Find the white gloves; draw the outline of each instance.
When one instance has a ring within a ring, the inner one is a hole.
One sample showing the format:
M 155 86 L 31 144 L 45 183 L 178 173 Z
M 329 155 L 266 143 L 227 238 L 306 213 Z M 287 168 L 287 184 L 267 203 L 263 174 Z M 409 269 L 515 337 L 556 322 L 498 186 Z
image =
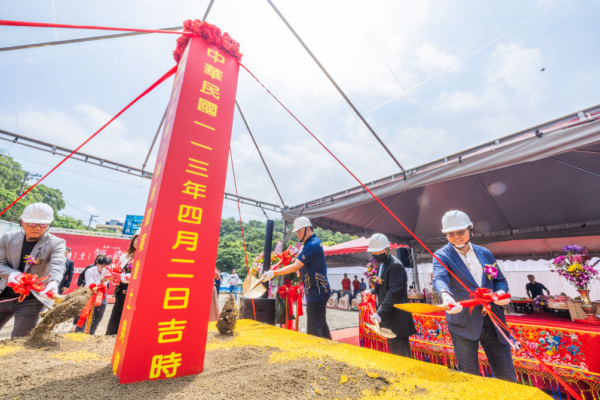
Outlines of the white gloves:
M 107 268 L 103 269 L 102 274 L 103 278 L 110 278 L 112 277 L 112 273 L 107 269 L 105 269 Z
M 58 283 L 55 281 L 50 281 L 46 286 L 45 290 L 41 292 L 41 294 L 50 299 L 52 298 L 48 295 L 47 296 L 47 292 L 51 291 L 55 293 L 58 293 Z
M 261 275 L 261 279 L 262 277 L 264 281 L 268 281 L 272 279 L 275 275 L 275 271 L 273 270 L 269 270 Z
M 363 295 L 368 294 L 373 294 L 372 291 L 372 290 L 367 289 L 361 292 Z
M 9 274 L 8 283 L 17 284 L 19 283 L 20 276 L 23 275 L 20 271 L 16 271 L 18 272 L 13 272 Z
M 129 281 L 130 275 L 132 274 L 122 274 L 121 277 L 121 282 L 126 283 L 130 282 Z
M 442 294 L 443 306 L 453 305 L 453 307 L 446 310 L 447 314 L 455 314 L 459 313 L 463 310 L 463 306 L 460 304 L 456 303 L 452 296 L 449 293 L 445 292 L 443 293 Z
M 375 320 L 379 322 L 380 324 L 381 322 L 381 317 L 376 313 L 371 316 L 372 321 L 373 320 Z
M 494 304 L 501 306 L 504 306 L 510 303 L 511 299 L 509 298 L 501 300 L 499 300 L 494 302 Z M 507 293 L 502 290 L 500 290 L 495 293 L 499 295 L 503 294 Z

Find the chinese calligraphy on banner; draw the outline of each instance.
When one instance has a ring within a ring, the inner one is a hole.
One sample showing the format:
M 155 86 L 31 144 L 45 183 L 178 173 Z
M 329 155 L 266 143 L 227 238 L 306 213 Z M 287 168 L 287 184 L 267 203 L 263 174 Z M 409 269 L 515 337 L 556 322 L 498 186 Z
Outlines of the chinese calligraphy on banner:
M 203 369 L 207 331 L 229 149 L 239 68 L 239 62 L 233 57 L 198 37 L 193 37 L 182 56 L 174 82 L 157 157 L 155 170 L 141 229 L 141 234 L 113 356 L 113 370 L 122 384 L 154 379 L 167 379 L 200 373 Z

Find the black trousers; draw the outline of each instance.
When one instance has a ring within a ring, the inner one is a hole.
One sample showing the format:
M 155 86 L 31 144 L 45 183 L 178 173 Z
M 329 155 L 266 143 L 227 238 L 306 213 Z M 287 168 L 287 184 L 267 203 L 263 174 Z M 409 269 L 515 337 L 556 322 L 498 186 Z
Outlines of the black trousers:
M 108 324 L 106 335 L 117 335 L 119 327 L 122 314 L 123 308 L 125 304 L 126 296 L 126 291 L 120 290 L 115 294 L 115 301 L 110 318 Z
M 323 301 L 317 302 L 307 302 L 307 334 L 327 339 L 332 340 L 331 334 L 326 320 L 326 308 L 327 300 Z
M 102 319 L 107 305 L 106 304 L 102 304 L 101 306 L 94 307 L 90 329 L 90 335 L 94 335 L 96 330 Z M 83 333 L 85 330 L 85 323 L 84 326 L 80 328 L 81 327 L 77 327 L 75 331 L 78 332 Z
M 397 337 L 393 339 L 387 339 L 390 351 L 390 353 L 396 355 L 411 358 L 411 354 L 409 337 Z

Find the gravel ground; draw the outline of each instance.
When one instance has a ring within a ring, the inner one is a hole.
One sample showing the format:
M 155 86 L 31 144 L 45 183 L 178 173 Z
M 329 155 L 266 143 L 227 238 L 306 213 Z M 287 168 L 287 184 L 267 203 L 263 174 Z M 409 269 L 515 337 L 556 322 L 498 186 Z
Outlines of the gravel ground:
M 333 309 L 327 309 L 327 321 L 331 331 L 355 327 L 358 327 L 358 311 L 348 311 Z M 113 305 L 109 304 L 106 309 L 103 319 L 97 329 L 96 334 L 103 335 L 106 333 L 107 325 L 112 311 Z M 12 318 L 0 332 L 0 340 L 9 338 L 14 325 L 14 318 Z M 67 322 L 59 325 L 55 332 L 60 334 L 68 332 L 72 325 L 71 323 Z M 300 330 L 304 332 L 306 331 L 306 315 L 300 317 Z M 221 294 L 219 297 L 220 310 L 222 308 L 229 294 Z M 236 304 L 239 305 L 239 295 Z

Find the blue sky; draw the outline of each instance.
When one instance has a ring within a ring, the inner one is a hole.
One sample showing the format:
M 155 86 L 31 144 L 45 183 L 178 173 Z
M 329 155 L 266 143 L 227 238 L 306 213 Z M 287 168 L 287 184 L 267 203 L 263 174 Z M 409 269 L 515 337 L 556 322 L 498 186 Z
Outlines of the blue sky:
M 600 67 L 600 3 L 584 1 L 353 1 L 274 1 L 278 7 L 406 169 L 446 155 L 600 102 Z M 175 64 L 171 55 L 177 36 L 155 34 L 142 36 L 5 52 L 0 52 L 0 128 L 74 148 Z M 208 19 L 241 43 L 244 63 L 360 178 L 368 182 L 399 170 L 264 0 L 216 0 Z M 297 204 L 353 186 L 355 182 L 316 143 L 244 70 L 240 74 L 237 97 L 287 204 Z M 209 1 L 106 1 L 102 2 L 47 0 L 17 2 L 0 0 L 1 19 L 143 28 L 161 28 L 181 25 L 184 19 L 201 18 Z M 62 190 L 68 203 L 65 212 L 87 221 L 92 213 L 104 219 L 123 219 L 126 214 L 141 214 L 146 203 L 149 181 L 70 160 L 48 178 L 47 184 Z M 81 151 L 140 168 L 165 109 L 172 83 L 171 79 L 141 100 Z M 241 120 L 237 113 L 233 124 L 232 147 L 240 195 L 280 203 Z M 0 47 L 108 34 L 102 31 L 1 27 Z M 43 174 L 59 161 L 58 157 L 2 141 L 0 147 L 7 150 L 28 170 Z M 265 219 L 260 210 L 243 206 L 243 219 Z M 236 204 L 226 201 L 223 216 L 237 216 Z M 233 181 L 229 172 L 226 190 L 233 193 Z

